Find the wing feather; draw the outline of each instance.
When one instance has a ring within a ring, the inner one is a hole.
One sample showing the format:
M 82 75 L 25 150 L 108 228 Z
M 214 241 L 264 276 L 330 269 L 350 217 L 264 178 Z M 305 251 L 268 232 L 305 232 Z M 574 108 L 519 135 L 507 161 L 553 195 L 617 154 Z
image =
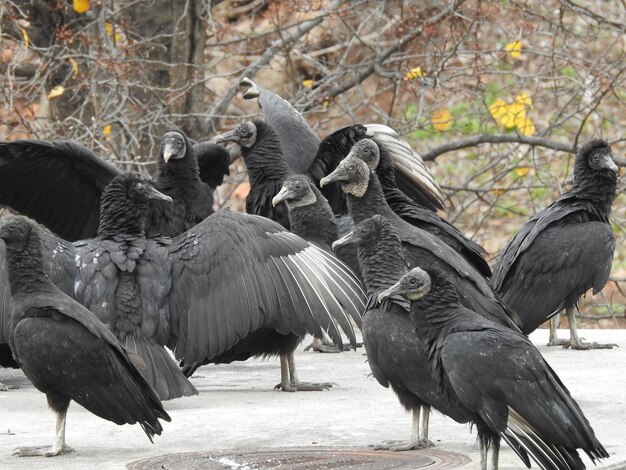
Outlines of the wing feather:
M 335 258 L 287 231 L 273 221 L 260 217 L 222 211 L 211 216 L 192 230 L 174 239 L 170 248 L 173 265 L 172 288 L 169 301 L 170 313 L 175 319 L 178 336 L 174 345 L 177 358 L 182 359 L 189 365 L 207 360 L 234 346 L 236 342 L 261 327 L 270 327 L 281 333 L 320 334 L 323 327 L 328 329 L 333 339 L 340 340 L 339 325 L 350 338 L 355 337 L 348 319 L 349 315 L 360 322 L 360 306 L 365 305 L 365 296 L 350 270 Z M 229 323 L 225 325 L 215 321 L 215 309 L 222 309 Z

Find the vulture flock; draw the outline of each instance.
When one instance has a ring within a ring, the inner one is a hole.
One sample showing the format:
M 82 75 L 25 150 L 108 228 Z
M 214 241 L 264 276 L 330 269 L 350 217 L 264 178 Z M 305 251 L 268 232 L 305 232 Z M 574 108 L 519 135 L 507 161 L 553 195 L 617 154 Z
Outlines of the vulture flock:
M 52 456 L 72 451 L 65 443 L 65 419 L 71 399 L 98 416 L 121 425 L 138 423 L 151 441 L 170 417 L 160 401 L 198 394 L 189 378 L 200 365 L 243 361 L 253 356 L 280 357 L 280 389 L 291 392 L 328 389 L 332 383 L 300 380 L 293 353 L 306 334 L 313 335 L 316 350 L 334 352 L 358 345 L 355 329 L 360 327 L 369 366 L 379 384 L 393 389 L 402 405 L 414 415 L 410 441 L 382 442 L 377 449 L 407 450 L 434 446 L 427 431 L 431 409 L 477 428 L 482 469 L 497 469 L 499 445 L 503 439 L 529 468 L 532 461 L 545 470 L 585 469 L 579 449 L 594 463 L 609 456 L 570 392 L 526 336 L 550 318 L 550 343 L 577 349 L 611 348 L 579 339 L 573 312 L 583 293 L 601 290 L 609 277 L 616 242 L 608 219 L 616 193 L 617 171 L 608 143 L 594 139 L 581 146 L 576 156 L 573 187 L 521 227 L 491 271 L 484 249 L 435 212 L 444 207 L 444 195 L 418 155 L 390 128 L 377 124 L 348 126 L 321 139 L 286 100 L 244 78 L 240 83 L 243 99 L 257 100 L 264 118 L 245 121 L 210 142 L 193 143 L 178 129 L 163 134 L 155 172 L 151 180 L 119 170 L 76 142 L 25 140 L 0 143 L 0 202 L 23 215 L 2 218 L 0 230 L 0 366 L 19 368 L 46 397 L 58 420 L 52 447 L 18 447 L 16 456 Z M 251 181 L 244 214 L 213 210 L 213 192 L 228 173 L 230 154 L 223 144 L 237 146 Z M 572 332 L 568 341 L 556 338 L 554 319 L 564 308 Z

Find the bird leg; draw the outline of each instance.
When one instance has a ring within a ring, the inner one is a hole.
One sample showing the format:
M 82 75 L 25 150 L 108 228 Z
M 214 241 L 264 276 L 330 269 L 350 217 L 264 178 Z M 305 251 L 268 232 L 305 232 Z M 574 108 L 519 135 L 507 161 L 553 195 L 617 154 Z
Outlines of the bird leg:
M 294 352 L 292 351 L 286 354 L 280 354 L 281 370 L 281 383 L 276 385 L 274 388 L 289 392 L 302 391 L 322 391 L 331 388 L 334 384 L 329 382 L 319 383 L 313 383 L 301 382 L 299 381 L 295 367 Z
M 421 448 L 425 448 L 434 447 L 434 443 L 428 439 L 429 425 L 430 407 L 424 404 L 421 406 L 420 423 L 420 432 L 418 437 L 419 443 Z
M 558 338 L 557 331 L 560 321 L 560 314 L 558 313 L 550 318 L 550 327 L 549 340 L 547 346 L 563 346 L 570 342 L 567 340 L 563 340 Z
M 490 441 L 479 438 L 480 444 L 480 470 L 498 470 L 499 453 L 500 443 L 500 439 L 494 439 Z
M 428 438 L 428 420 L 430 408 L 425 405 L 413 407 L 412 414 L 412 420 L 411 439 L 408 441 L 400 441 L 396 440 L 384 441 L 373 446 L 375 450 L 408 451 L 433 447 L 433 443 Z
M 580 350 L 601 349 L 611 349 L 618 346 L 617 344 L 608 343 L 604 344 L 593 342 L 589 343 L 584 341 L 584 338 L 579 338 L 578 335 L 575 316 L 574 308 L 566 308 L 566 313 L 568 318 L 570 333 L 570 341 L 565 343 L 563 347 L 567 349 L 568 348 Z
M 52 446 L 23 447 L 17 448 L 13 451 L 13 455 L 20 457 L 41 456 L 50 457 L 73 452 L 75 451 L 70 447 L 65 445 L 65 429 L 67 409 L 57 412 L 56 434 L 54 442 Z

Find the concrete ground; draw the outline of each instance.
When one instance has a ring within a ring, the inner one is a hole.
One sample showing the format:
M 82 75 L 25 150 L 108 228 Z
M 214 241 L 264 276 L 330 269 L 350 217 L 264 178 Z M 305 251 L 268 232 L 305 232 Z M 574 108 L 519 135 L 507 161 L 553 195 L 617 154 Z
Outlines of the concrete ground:
M 342 447 L 365 449 L 371 444 L 390 439 L 408 439 L 410 431 L 410 415 L 401 407 L 392 391 L 383 388 L 370 376 L 363 349 L 340 354 L 298 353 L 296 360 L 302 380 L 336 382 L 338 386 L 329 391 L 288 393 L 272 390 L 279 378 L 278 360 L 255 360 L 227 365 L 201 367 L 192 381 L 200 392 L 199 396 L 164 402 L 173 422 L 164 424 L 164 433 L 151 445 L 139 426 L 118 426 L 96 417 L 74 403 L 69 408 L 67 426 L 67 442 L 77 452 L 54 458 L 17 458 L 10 454 L 16 446 L 51 444 L 54 432 L 55 416 L 47 407 L 45 396 L 36 390 L 19 371 L 0 369 L 0 381 L 22 388 L 0 393 L 0 469 L 123 469 L 129 462 L 169 453 L 233 450 L 242 451 L 296 447 Z M 621 347 L 613 350 L 571 351 L 546 347 L 547 330 L 539 330 L 531 337 L 577 400 L 611 457 L 599 466 L 613 470 L 626 467 L 626 330 L 585 330 L 581 335 L 590 341 L 619 343 Z M 468 425 L 460 425 L 436 412 L 431 418 L 430 435 L 438 450 L 454 452 L 468 456 L 472 461 L 455 468 L 477 468 L 478 447 Z M 525 468 L 517 456 L 503 443 L 499 469 Z M 244 470 L 240 465 L 226 462 L 224 468 Z M 585 455 L 583 459 L 588 467 L 594 468 Z

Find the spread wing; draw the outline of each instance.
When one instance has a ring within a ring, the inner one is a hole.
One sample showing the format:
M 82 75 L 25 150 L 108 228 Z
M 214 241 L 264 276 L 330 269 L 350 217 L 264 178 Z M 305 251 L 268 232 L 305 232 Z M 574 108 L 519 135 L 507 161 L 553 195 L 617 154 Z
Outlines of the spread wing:
M 6 205 L 44 225 L 64 239 L 72 241 L 95 236 L 99 221 L 99 201 L 102 190 L 113 177 L 121 173 L 119 169 L 99 158 L 88 149 L 76 143 L 69 141 L 48 142 L 33 140 L 22 140 L 10 142 L 0 142 L 0 204 Z
M 173 263 L 172 290 L 169 300 L 172 322 L 172 345 L 177 357 L 192 365 L 212 358 L 232 347 L 242 338 L 262 327 L 270 327 L 284 334 L 321 334 L 322 329 L 326 330 L 337 343 L 341 342 L 340 327 L 354 345 L 355 337 L 350 318 L 360 325 L 360 315 L 364 308 L 365 295 L 359 282 L 347 267 L 332 255 L 306 242 L 269 219 L 222 210 L 214 214 L 193 229 L 174 239 L 171 248 L 171 258 Z

